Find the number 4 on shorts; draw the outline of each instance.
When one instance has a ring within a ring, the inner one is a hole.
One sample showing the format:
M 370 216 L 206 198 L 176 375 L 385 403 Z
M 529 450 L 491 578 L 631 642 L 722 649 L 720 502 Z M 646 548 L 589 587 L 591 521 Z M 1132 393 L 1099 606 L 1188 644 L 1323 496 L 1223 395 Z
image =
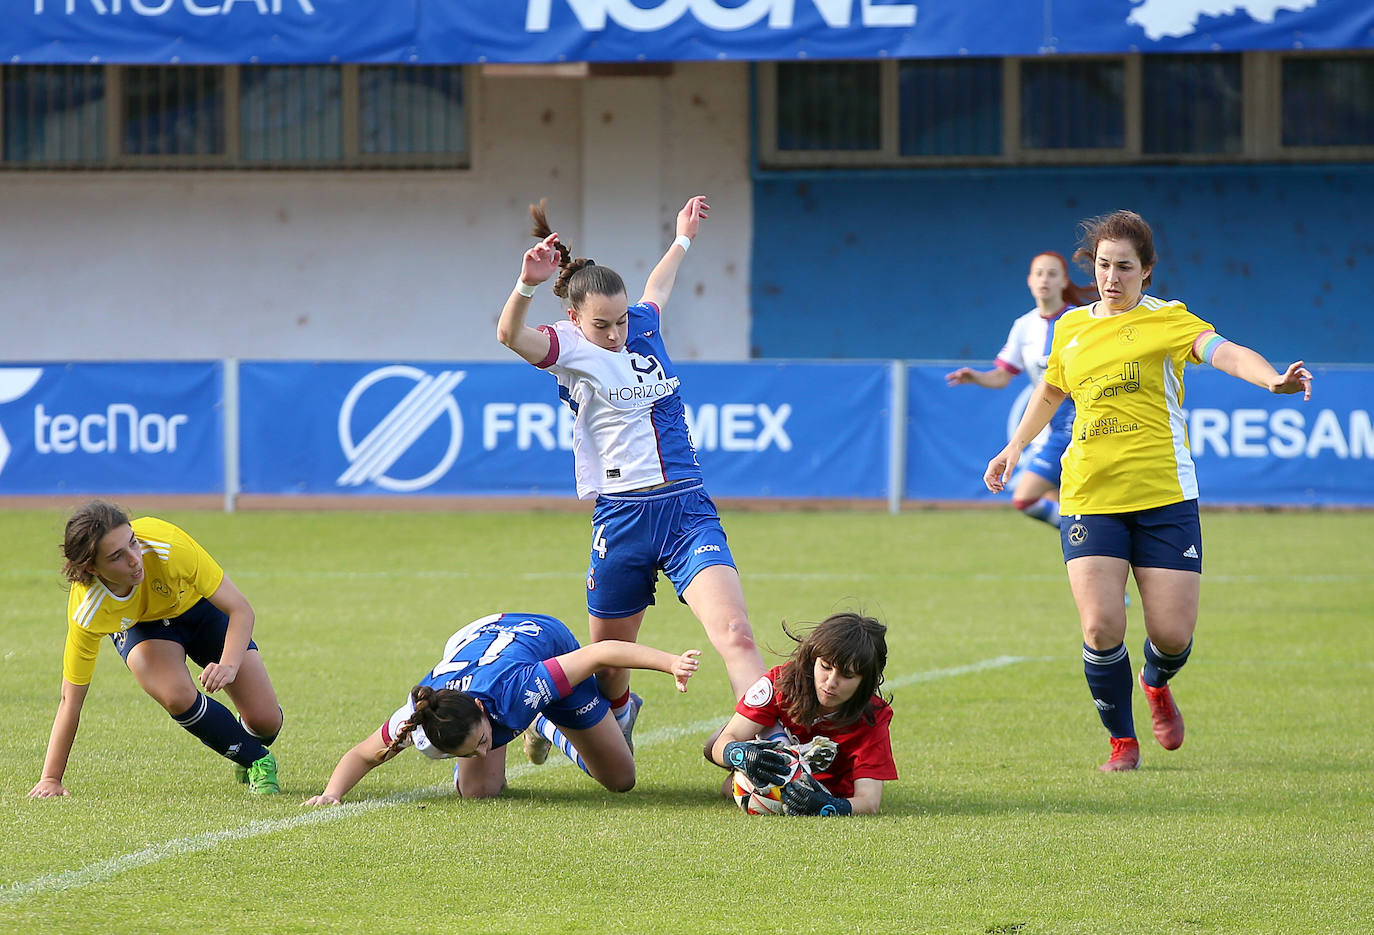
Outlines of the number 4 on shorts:
M 603 534 L 607 524 L 603 523 L 594 530 L 592 548 L 603 560 L 606 556 L 608 547 Z

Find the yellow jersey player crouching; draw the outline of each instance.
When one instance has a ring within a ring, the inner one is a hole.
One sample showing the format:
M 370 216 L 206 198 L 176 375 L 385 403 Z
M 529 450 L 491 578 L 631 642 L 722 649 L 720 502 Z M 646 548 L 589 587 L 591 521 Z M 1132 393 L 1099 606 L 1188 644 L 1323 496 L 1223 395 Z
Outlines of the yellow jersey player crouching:
M 252 635 L 255 618 L 251 605 L 212 557 L 191 537 L 175 525 L 150 516 L 132 520 L 118 507 L 99 500 L 82 505 L 68 521 L 64 539 L 64 574 L 71 584 L 60 703 L 48 744 L 41 778 L 28 795 L 38 798 L 69 795 L 62 782 L 103 637 L 109 636 L 144 691 L 162 705 L 177 723 L 216 752 L 234 762 L 236 777 L 258 795 L 279 793 L 276 760 L 267 749 L 282 728 L 283 714 Z M 223 688 L 240 714 L 241 720 L 209 695 Z M 188 657 L 202 667 L 198 688 L 185 664 Z

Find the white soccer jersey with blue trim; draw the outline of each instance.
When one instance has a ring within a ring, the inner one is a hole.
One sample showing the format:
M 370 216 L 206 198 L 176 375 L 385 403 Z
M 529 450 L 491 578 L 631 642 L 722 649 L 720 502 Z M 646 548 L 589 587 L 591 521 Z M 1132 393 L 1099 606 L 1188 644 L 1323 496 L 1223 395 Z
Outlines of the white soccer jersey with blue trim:
M 996 366 L 1015 375 L 1024 372 L 1032 385 L 1040 384 L 1046 370 L 1056 324 L 1071 307 L 1067 305 L 1051 318 L 1044 318 L 1037 309 L 1032 309 L 1016 319 L 1011 328 L 1006 342 L 996 358 Z M 1073 421 L 1074 407 L 1071 400 L 1065 400 L 1052 418 L 1050 425 L 1037 437 L 1036 442 L 1043 442 L 1050 431 L 1068 431 Z
M 575 413 L 573 444 L 578 498 L 589 499 L 600 493 L 624 492 L 661 483 L 703 476 L 687 428 L 677 375 L 659 332 L 659 310 L 651 302 L 629 306 L 629 341 L 616 353 L 588 341 L 573 321 L 566 320 L 540 328 L 551 340 L 549 358 L 540 365 L 556 377 L 560 396 Z

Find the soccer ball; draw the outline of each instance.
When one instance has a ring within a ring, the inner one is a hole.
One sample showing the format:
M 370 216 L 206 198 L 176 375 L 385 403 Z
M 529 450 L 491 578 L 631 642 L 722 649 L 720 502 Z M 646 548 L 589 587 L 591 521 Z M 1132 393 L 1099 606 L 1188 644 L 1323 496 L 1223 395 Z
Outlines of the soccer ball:
M 772 786 L 757 790 L 742 771 L 736 771 L 732 774 L 731 787 L 734 800 L 741 810 L 750 815 L 775 815 L 784 813 L 780 786 Z

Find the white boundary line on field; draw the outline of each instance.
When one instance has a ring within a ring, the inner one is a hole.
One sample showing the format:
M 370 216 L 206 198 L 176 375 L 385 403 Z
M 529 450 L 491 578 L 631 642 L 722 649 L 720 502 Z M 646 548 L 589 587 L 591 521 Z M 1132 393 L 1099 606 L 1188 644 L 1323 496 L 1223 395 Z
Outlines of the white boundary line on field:
M 47 874 L 29 880 L 0 885 L 0 906 L 11 905 L 34 896 L 100 883 L 119 875 L 173 857 L 180 857 L 212 849 L 220 845 L 315 824 L 339 820 L 381 808 L 433 798 L 453 792 L 452 782 L 446 782 L 416 790 L 330 807 L 314 807 L 288 818 L 252 821 L 241 827 L 203 833 L 174 839 L 76 869 Z M 892 688 L 1006 667 L 1025 662 L 1044 661 L 1057 657 L 1027 657 L 1005 655 L 966 665 L 915 673 L 885 682 L 884 688 Z M 639 749 L 711 730 L 724 722 L 723 717 L 645 731 L 636 735 L 636 744 Z M 518 778 L 537 769 L 526 762 L 507 766 L 507 778 Z M 560 765 L 571 766 L 571 761 L 561 756 L 556 759 Z M 36 804 L 32 807 L 54 807 Z

